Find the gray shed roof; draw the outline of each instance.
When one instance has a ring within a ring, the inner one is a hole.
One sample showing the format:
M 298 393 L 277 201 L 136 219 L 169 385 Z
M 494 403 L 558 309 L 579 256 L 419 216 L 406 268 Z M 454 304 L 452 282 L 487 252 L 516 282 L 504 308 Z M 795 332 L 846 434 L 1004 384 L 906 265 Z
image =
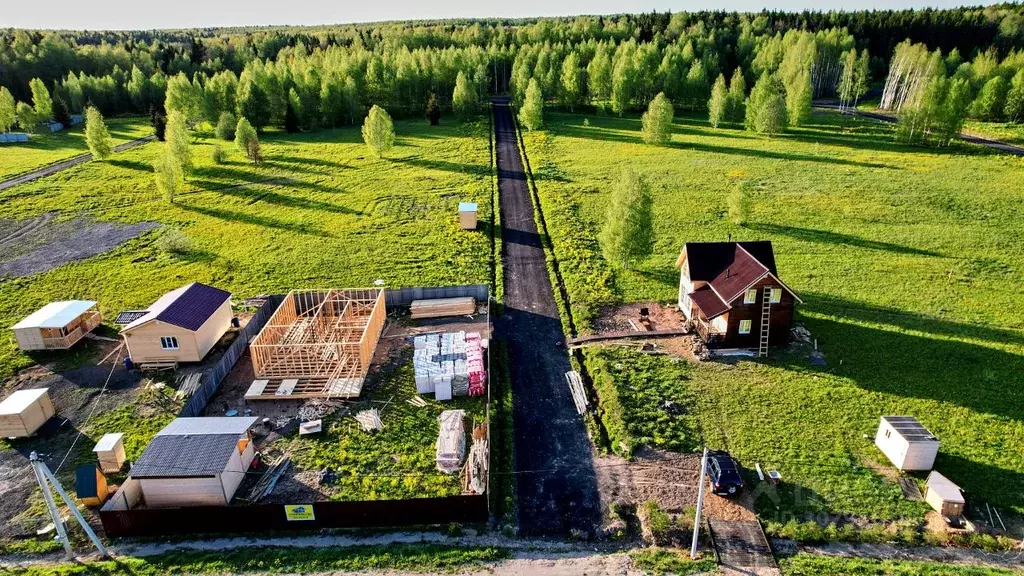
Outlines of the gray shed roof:
M 937 471 L 932 471 L 927 478 L 927 489 L 931 492 L 937 493 L 944 502 L 964 504 L 965 502 L 961 489 L 957 485 Z
M 238 437 L 245 433 L 258 421 L 258 417 L 239 417 L 207 417 L 177 418 L 160 431 L 156 436 L 177 435 L 209 435 L 232 434 Z
M 915 418 L 911 416 L 882 416 L 882 421 L 887 423 L 891 427 L 902 437 L 909 442 L 940 442 L 937 438 Z
M 240 438 L 237 434 L 216 434 L 214 435 L 159 435 L 152 440 L 140 458 L 131 469 L 131 476 L 136 479 L 155 478 L 180 478 L 213 476 L 224 471 Z

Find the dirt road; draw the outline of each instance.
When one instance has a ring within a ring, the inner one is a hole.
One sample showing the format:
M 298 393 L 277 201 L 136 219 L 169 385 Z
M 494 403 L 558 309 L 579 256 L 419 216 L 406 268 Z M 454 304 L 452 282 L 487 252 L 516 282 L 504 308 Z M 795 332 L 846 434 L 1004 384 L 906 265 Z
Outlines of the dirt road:
M 1024 156 L 1024 148 L 976 136 L 960 133 L 959 138 L 963 141 L 1018 156 Z M 888 123 L 896 123 L 898 119 L 894 116 L 878 113 L 863 111 L 854 109 L 841 111 L 840 113 L 850 114 L 858 116 L 877 120 Z M 839 111 L 838 104 L 827 102 L 816 102 L 813 107 L 818 108 Z
M 601 509 L 590 442 L 583 422 L 576 411 L 563 375 L 572 369 L 567 353 L 559 344 L 565 340 L 546 265 L 545 253 L 535 222 L 531 195 L 519 150 L 514 122 L 507 103 L 496 102 L 494 106 L 502 234 L 502 257 L 505 287 L 505 311 L 497 325 L 500 336 L 508 342 L 514 403 L 515 448 L 520 532 L 526 535 L 563 535 L 575 532 L 589 535 L 599 526 Z
M 0 182 L 0 191 L 40 178 L 51 175 L 58 172 L 88 161 L 92 159 L 92 154 L 83 154 L 44 167 Z M 117 152 L 136 147 L 151 141 L 155 140 L 155 136 L 151 135 L 146 137 L 123 143 L 114 147 L 114 151 Z

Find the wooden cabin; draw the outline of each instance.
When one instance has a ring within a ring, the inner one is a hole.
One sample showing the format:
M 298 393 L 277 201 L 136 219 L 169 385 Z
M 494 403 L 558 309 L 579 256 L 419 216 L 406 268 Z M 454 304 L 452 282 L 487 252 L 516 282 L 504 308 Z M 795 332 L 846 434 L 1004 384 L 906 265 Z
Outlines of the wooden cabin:
M 953 519 L 963 516 L 965 501 L 961 488 L 937 471 L 932 471 L 927 478 L 926 484 L 925 501 L 945 518 Z
M 22 351 L 65 349 L 70 348 L 101 323 L 102 317 L 99 311 L 95 308 L 97 303 L 93 301 L 72 300 L 53 302 L 36 311 L 16 324 L 12 328 L 19 347 Z
M 165 294 L 148 308 L 145 313 L 123 327 L 121 333 L 124 337 L 131 361 L 137 364 L 171 364 L 183 362 L 199 362 L 230 328 L 233 316 L 229 292 L 199 283 L 192 283 Z
M 99 469 L 94 465 L 81 465 L 76 468 L 76 485 L 75 483 L 77 497 L 87 506 L 96 507 L 102 506 L 106 502 L 108 495 L 108 487 L 106 479 Z
M 932 469 L 940 444 L 939 440 L 915 418 L 911 416 L 882 416 L 876 433 L 875 444 L 890 460 L 900 471 L 926 471 Z
M 0 404 L 0 437 L 30 437 L 56 413 L 48 392 L 48 388 L 40 388 L 38 389 L 25 389 L 14 392 Z
M 149 508 L 167 508 L 197 506 L 224 506 L 228 505 L 250 466 L 255 454 L 255 450 L 249 430 L 257 421 L 257 417 L 199 417 L 176 419 L 156 435 L 131 469 L 130 478 L 138 483 L 145 506 Z
M 760 356 L 767 355 L 769 345 L 782 345 L 788 341 L 795 303 L 803 301 L 778 278 L 771 241 L 752 242 L 691 242 L 685 244 L 676 264 L 681 270 L 678 306 L 709 348 L 757 349 Z

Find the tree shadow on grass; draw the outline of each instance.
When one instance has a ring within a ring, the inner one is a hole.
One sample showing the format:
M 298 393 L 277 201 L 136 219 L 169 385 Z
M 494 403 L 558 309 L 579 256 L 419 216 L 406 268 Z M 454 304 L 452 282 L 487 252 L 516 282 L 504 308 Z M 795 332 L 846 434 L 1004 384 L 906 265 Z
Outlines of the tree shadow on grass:
M 767 235 L 784 235 L 801 241 L 828 244 L 843 245 L 901 254 L 937 257 L 943 257 L 945 255 L 931 251 L 885 242 L 870 240 L 856 236 L 831 231 L 772 224 L 751 222 L 746 224 L 747 228 L 761 232 Z
M 151 172 L 153 171 L 153 166 L 144 162 L 134 160 L 114 159 L 108 159 L 106 162 L 111 165 L 127 169 Z
M 180 203 L 176 205 L 185 210 L 201 214 L 218 219 L 280 230 L 300 234 L 328 238 L 334 236 L 316 227 L 306 224 L 292 223 L 266 217 L 235 211 L 217 208 L 207 208 L 194 205 Z
M 292 165 L 298 164 L 305 166 L 310 166 L 333 169 L 334 170 L 349 169 L 353 166 L 320 158 L 312 158 L 297 156 L 284 156 L 276 155 L 272 160 L 264 162 L 266 165 L 277 166 L 288 169 L 299 169 Z M 313 170 L 312 172 L 321 172 Z
M 460 163 L 441 160 L 430 160 L 413 156 L 415 157 L 393 158 L 390 161 L 426 169 L 444 171 L 463 173 L 478 176 L 490 176 L 490 167 L 487 165 L 483 165 Z
M 363 215 L 363 212 L 332 203 L 305 197 L 291 196 L 268 190 L 252 190 L 248 188 L 231 187 L 219 190 L 220 193 L 247 200 L 247 204 L 251 205 L 261 201 L 285 207 L 328 212 L 338 214 Z M 267 187 L 274 183 L 266 183 Z M 290 182 L 283 185 L 290 185 Z

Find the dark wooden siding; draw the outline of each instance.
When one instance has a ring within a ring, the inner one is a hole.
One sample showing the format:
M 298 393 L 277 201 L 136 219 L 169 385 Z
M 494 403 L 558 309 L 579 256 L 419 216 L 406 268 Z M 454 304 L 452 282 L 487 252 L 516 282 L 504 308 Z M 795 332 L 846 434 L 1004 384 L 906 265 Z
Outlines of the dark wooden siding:
M 769 277 L 760 281 L 753 286 L 758 291 L 756 303 L 745 305 L 743 293 L 731 303 L 732 307 L 729 313 L 727 334 L 723 337 L 708 345 L 717 348 L 758 348 L 760 341 L 762 306 L 764 295 L 762 290 L 766 287 L 782 288 L 773 278 Z M 782 289 L 781 302 L 771 305 L 771 311 L 769 331 L 770 345 L 775 346 L 787 344 L 789 340 L 789 330 L 792 319 L 794 306 L 794 298 L 788 291 Z M 738 334 L 741 320 L 751 320 L 751 333 L 744 335 Z

